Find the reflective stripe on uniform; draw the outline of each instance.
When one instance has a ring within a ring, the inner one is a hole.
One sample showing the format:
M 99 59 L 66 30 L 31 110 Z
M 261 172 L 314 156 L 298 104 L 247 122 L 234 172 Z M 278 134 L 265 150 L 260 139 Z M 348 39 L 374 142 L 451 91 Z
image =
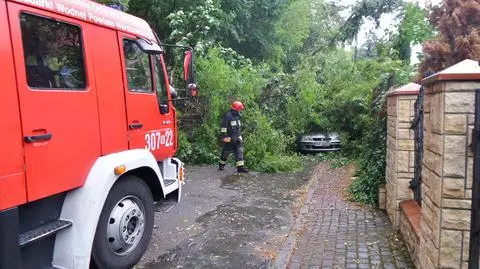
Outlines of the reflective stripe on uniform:
M 237 163 L 236 161 L 236 166 L 243 166 L 244 165 L 244 161 L 238 161 Z
M 227 128 L 221 128 L 221 132 L 224 133 L 228 132 L 227 131 Z

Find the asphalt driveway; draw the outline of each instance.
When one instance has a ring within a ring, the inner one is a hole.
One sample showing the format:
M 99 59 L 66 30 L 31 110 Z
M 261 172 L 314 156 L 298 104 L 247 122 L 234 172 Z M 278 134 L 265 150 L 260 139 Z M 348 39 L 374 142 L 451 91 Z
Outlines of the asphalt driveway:
M 183 188 L 182 202 L 178 205 L 172 200 L 156 205 L 156 211 L 154 233 L 148 250 L 136 268 L 270 268 L 273 261 L 292 228 L 295 218 L 294 214 L 302 204 L 311 178 L 311 165 L 301 172 L 276 174 L 251 173 L 247 175 L 236 175 L 233 167 L 221 172 L 212 166 L 188 167 L 188 179 Z

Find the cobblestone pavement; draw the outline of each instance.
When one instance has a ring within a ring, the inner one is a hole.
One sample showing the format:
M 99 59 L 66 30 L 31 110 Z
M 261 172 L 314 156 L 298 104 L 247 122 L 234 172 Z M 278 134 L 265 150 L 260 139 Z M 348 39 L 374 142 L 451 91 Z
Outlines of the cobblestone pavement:
M 296 247 L 291 257 L 287 268 L 291 269 L 300 268 L 383 268 L 387 269 L 414 268 L 409 258 L 402 240 L 393 232 L 387 216 L 384 212 L 377 209 L 363 208 L 347 201 L 344 197 L 345 190 L 351 181 L 350 177 L 352 168 L 330 169 L 325 165 L 323 171 L 318 171 L 315 185 L 309 202 L 302 211 L 304 221 L 298 238 Z

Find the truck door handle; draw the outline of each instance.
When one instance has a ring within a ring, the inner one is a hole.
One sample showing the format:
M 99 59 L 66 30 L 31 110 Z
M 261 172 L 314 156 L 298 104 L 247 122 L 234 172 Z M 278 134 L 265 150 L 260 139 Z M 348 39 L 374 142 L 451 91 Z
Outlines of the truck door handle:
M 26 143 L 30 143 L 41 142 L 48 141 L 52 138 L 52 134 L 48 133 L 46 134 L 45 134 L 29 136 L 24 137 L 25 144 Z
M 143 125 L 142 123 L 131 123 L 133 124 L 129 124 L 129 129 L 140 129 L 144 126 Z

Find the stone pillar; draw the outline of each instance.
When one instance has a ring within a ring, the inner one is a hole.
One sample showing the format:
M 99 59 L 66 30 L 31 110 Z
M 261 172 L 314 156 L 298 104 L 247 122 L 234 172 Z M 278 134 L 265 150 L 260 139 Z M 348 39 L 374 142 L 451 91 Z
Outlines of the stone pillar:
M 386 210 L 386 189 L 385 185 L 381 185 L 383 186 L 379 186 L 378 195 L 378 205 L 379 209 L 384 210 Z
M 424 115 L 424 146 L 422 176 L 422 198 L 420 228 L 419 268 L 457 268 L 468 269 L 468 262 L 471 197 L 473 162 L 473 155 L 470 149 L 475 107 L 475 90 L 480 88 L 480 68 L 476 61 L 466 60 L 428 78 L 423 81 L 425 88 Z
M 386 207 L 388 214 L 393 226 L 398 229 L 399 220 L 400 218 L 399 203 L 404 200 L 413 199 L 413 193 L 409 188 L 409 182 L 413 179 L 414 165 L 414 131 L 410 129 L 412 121 L 414 117 L 414 104 L 419 93 L 420 85 L 411 83 L 389 92 L 387 99 L 388 112 L 387 125 L 387 150 L 386 185 Z

